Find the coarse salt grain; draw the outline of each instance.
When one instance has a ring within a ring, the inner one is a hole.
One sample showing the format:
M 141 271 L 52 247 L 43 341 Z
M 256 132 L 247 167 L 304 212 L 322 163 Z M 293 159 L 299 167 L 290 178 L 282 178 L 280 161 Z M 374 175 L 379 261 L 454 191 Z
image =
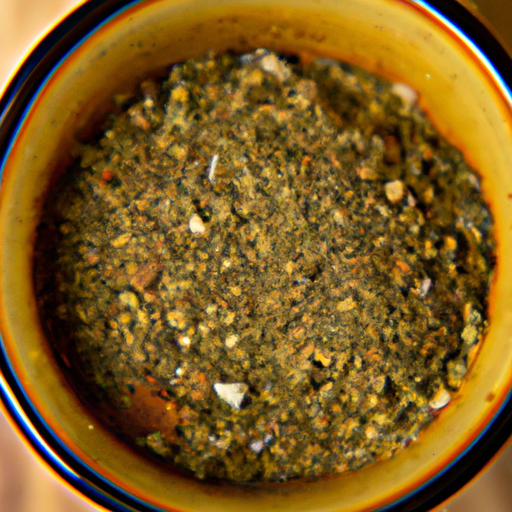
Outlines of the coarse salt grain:
M 195 214 L 190 218 L 189 223 L 189 227 L 190 231 L 194 234 L 201 234 L 205 232 L 205 226 L 201 218 L 196 214 Z
M 243 383 L 215 383 L 213 386 L 214 390 L 219 397 L 221 399 L 226 403 L 235 409 L 239 410 L 247 392 L 248 388 L 247 384 Z
M 226 347 L 231 348 L 232 348 L 236 345 L 239 340 L 239 336 L 235 334 L 232 334 L 226 338 L 225 343 Z
M 191 344 L 191 340 L 189 336 L 180 336 L 178 340 L 179 345 L 183 347 L 187 347 Z
M 401 83 L 394 83 L 391 88 L 391 92 L 402 99 L 403 102 L 406 107 L 411 107 L 417 102 L 418 98 L 418 93 L 408 85 Z
M 437 410 L 441 409 L 448 405 L 451 400 L 451 396 L 449 392 L 445 389 L 441 388 L 436 394 L 433 400 L 429 402 L 429 405 L 432 409 Z
M 215 174 L 219 156 L 218 154 L 215 154 L 212 158 L 211 162 L 208 168 L 208 180 L 212 183 L 216 182 L 215 181 Z
M 385 191 L 387 199 L 392 203 L 397 203 L 403 198 L 405 189 L 403 182 L 399 180 L 395 180 L 385 184 Z

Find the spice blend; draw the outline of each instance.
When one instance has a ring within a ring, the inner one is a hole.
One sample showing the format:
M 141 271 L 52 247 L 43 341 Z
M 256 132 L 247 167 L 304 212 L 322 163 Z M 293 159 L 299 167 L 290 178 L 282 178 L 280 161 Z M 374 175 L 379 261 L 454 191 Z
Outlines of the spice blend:
M 119 108 L 100 141 L 80 147 L 78 163 L 61 177 L 49 194 L 36 243 L 34 276 L 42 322 L 80 392 L 127 441 L 199 476 L 240 481 L 278 481 L 357 469 L 390 456 L 416 439 L 460 387 L 487 329 L 486 310 L 494 257 L 492 217 L 481 196 L 479 180 L 459 151 L 449 145 L 415 104 L 415 92 L 399 84 L 392 85 L 357 68 L 327 60 L 285 60 L 266 50 L 241 56 L 211 54 L 173 67 L 167 82 L 144 81 L 139 99 L 116 98 Z

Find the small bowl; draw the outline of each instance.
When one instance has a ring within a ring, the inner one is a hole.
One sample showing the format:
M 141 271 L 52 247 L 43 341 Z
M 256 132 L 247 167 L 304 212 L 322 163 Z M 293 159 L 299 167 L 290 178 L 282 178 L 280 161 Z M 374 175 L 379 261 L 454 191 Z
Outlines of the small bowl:
M 511 104 L 512 62 L 481 21 L 454 0 L 137 0 L 91 0 L 72 13 L 33 50 L 6 90 L 0 104 L 0 161 L 2 173 L 0 196 L 0 329 L 2 340 L 0 356 L 0 390 L 4 407 L 31 447 L 72 487 L 94 502 L 113 511 L 182 511 L 195 512 L 263 511 L 303 512 L 425 511 L 439 505 L 467 484 L 495 456 L 508 440 L 512 429 L 512 266 L 503 264 L 512 252 L 512 117 Z M 70 162 L 73 145 L 91 135 L 110 109 L 114 94 L 129 92 L 143 79 L 189 57 L 199 56 L 211 49 L 245 51 L 265 46 L 278 52 L 302 52 L 348 61 L 395 81 L 404 82 L 420 92 L 420 102 L 442 132 L 481 174 L 483 191 L 494 213 L 498 243 L 498 266 L 490 303 L 491 327 L 463 387 L 452 402 L 415 442 L 392 458 L 351 473 L 310 482 L 269 485 L 240 485 L 202 481 L 159 466 L 124 445 L 80 402 L 63 375 L 40 325 L 32 282 L 33 243 L 44 199 L 53 176 Z

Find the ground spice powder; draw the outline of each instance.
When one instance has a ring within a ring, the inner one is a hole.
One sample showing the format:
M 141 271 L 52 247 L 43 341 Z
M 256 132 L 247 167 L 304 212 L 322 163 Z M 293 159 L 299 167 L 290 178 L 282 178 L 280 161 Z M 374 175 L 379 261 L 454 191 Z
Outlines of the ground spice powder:
M 244 481 L 281 481 L 357 469 L 390 456 L 416 439 L 460 387 L 487 329 L 486 310 L 494 256 L 492 217 L 481 196 L 479 180 L 456 149 L 447 144 L 415 104 L 415 93 L 401 84 L 392 85 L 357 68 L 322 59 L 303 62 L 260 50 L 244 56 L 211 55 L 174 66 L 166 82 L 144 81 L 138 98 L 117 97 L 118 109 L 100 140 L 78 148 L 78 160 L 50 191 L 36 243 L 34 276 L 42 322 L 80 394 L 129 442 L 199 476 Z

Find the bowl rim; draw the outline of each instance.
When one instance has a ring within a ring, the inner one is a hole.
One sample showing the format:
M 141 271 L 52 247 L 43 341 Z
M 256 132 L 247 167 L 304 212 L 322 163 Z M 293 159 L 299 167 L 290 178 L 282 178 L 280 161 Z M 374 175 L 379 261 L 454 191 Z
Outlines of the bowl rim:
M 72 489 L 97 506 L 117 512 L 134 511 L 155 512 L 161 509 L 137 498 L 95 472 L 76 456 L 48 426 L 26 393 L 9 360 L 4 342 L 0 335 L 0 408 L 34 454 Z M 38 91 L 57 66 L 85 40 L 110 20 L 144 0 L 88 0 L 80 4 L 53 27 L 31 50 L 4 88 L 0 101 L 0 181 L 8 152 L 23 120 L 23 114 L 31 104 Z M 512 390 L 510 390 L 500 409 L 471 445 L 457 458 L 418 488 L 379 510 L 389 512 L 428 512 L 454 497 L 493 461 L 510 441 L 512 430 Z M 437 20 L 472 48 L 508 97 L 512 99 L 512 59 L 482 18 L 469 10 L 456 0 L 395 0 L 413 6 Z

